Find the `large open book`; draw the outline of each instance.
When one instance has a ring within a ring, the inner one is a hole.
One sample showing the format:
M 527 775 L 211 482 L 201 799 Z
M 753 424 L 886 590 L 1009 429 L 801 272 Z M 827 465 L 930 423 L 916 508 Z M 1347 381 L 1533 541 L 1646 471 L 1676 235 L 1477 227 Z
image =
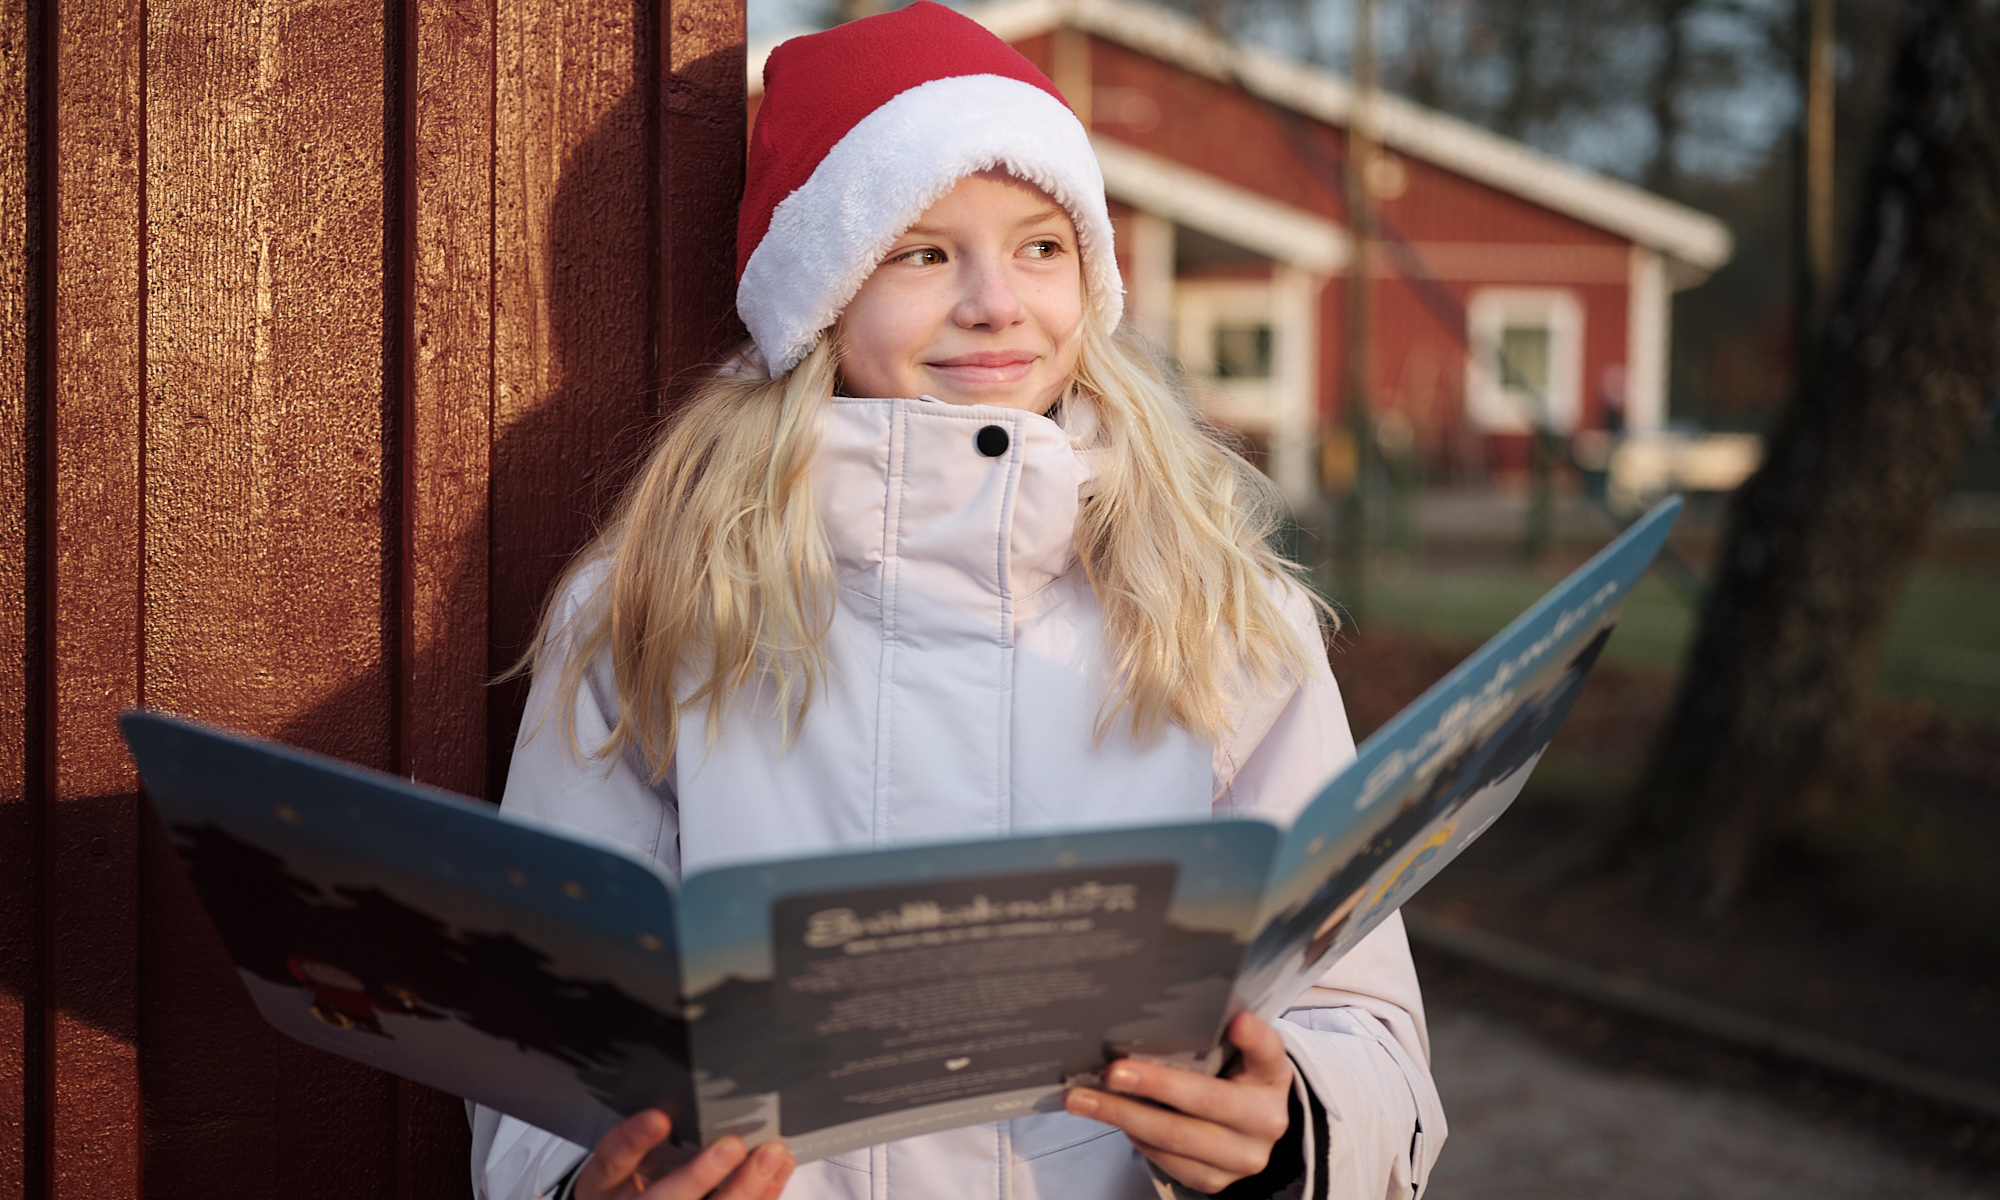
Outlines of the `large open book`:
M 151 712 L 128 712 L 122 726 L 151 796 L 250 993 L 268 1021 L 298 1040 L 495 1107 L 584 1145 L 644 1106 L 667 1110 L 683 1150 L 733 1132 L 753 1143 L 782 1135 L 800 1161 L 938 1129 L 1056 1109 L 1066 1083 L 1094 1079 L 1112 1057 L 1131 1055 L 1217 1070 L 1225 1022 L 1244 1008 L 1271 1018 L 1457 854 L 1514 799 L 1577 694 L 1630 590 L 1656 554 L 1679 507 L 1671 500 L 1655 509 L 1374 735 L 1287 830 L 1250 819 L 1043 833 L 721 868 L 676 881 L 646 857 L 373 771 Z

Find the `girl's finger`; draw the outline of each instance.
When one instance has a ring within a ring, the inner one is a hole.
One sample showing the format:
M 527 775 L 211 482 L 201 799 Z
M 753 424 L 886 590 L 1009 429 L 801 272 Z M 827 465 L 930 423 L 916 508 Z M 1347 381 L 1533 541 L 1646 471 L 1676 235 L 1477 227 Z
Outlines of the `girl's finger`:
M 722 1139 L 645 1190 L 642 1200 L 699 1200 L 713 1191 L 745 1160 L 748 1151 L 741 1139 L 732 1135 Z
M 792 1173 L 796 1163 L 782 1143 L 773 1141 L 759 1146 L 733 1173 L 723 1187 L 714 1194 L 712 1200 L 776 1200 Z
M 1282 1086 L 1289 1088 L 1292 1081 L 1292 1069 L 1282 1036 L 1269 1024 L 1249 1012 L 1238 1014 L 1229 1027 L 1229 1040 L 1242 1053 L 1242 1059 L 1230 1076 L 1232 1080 L 1260 1086 Z
M 1137 1150 L 1160 1170 L 1194 1192 L 1211 1194 L 1220 1192 L 1235 1182 L 1257 1172 L 1233 1174 L 1223 1170 L 1212 1164 L 1172 1153 L 1139 1141 L 1128 1134 L 1128 1138 Z
M 1120 1096 L 1142 1098 L 1182 1114 L 1234 1128 L 1248 1120 L 1248 1115 L 1230 1082 L 1172 1067 L 1122 1061 L 1114 1064 L 1106 1073 L 1107 1088 Z M 1162 1112 L 1159 1108 L 1144 1104 L 1134 1106 L 1134 1111 L 1145 1113 Z M 1114 1107 L 1114 1111 L 1126 1111 L 1121 1107 Z
M 1107 1085 L 1116 1092 L 1156 1102 L 1188 1116 L 1197 1118 L 1261 1139 L 1274 1140 L 1283 1133 L 1288 1123 L 1287 1099 L 1291 1082 L 1289 1059 L 1280 1056 L 1277 1071 L 1264 1062 L 1250 1062 L 1230 1079 L 1220 1079 L 1177 1068 L 1122 1060 L 1107 1070 Z
M 1216 1123 L 1130 1098 L 1078 1087 L 1065 1095 L 1067 1111 L 1115 1125 L 1143 1149 L 1149 1147 L 1166 1155 L 1204 1163 L 1239 1177 L 1261 1170 L 1278 1135 L 1284 1133 L 1281 1123 L 1277 1134 L 1267 1138 L 1243 1133 Z
M 578 1176 L 576 1194 L 588 1200 L 614 1194 L 629 1182 L 646 1154 L 667 1137 L 672 1127 L 671 1119 L 658 1109 L 647 1109 L 628 1118 L 606 1133 L 600 1140 Z

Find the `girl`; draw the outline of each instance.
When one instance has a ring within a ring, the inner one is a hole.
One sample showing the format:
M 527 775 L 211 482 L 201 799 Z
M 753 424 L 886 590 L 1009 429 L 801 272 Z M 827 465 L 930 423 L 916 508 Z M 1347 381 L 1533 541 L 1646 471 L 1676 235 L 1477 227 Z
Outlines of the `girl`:
M 1086 132 L 1034 66 L 965 17 L 925 2 L 784 44 L 770 57 L 739 227 L 739 309 L 753 342 L 676 411 L 614 520 L 568 572 L 533 652 L 534 682 L 504 806 L 639 847 L 673 870 L 934 838 L 1237 812 L 1289 819 L 1354 751 L 1311 602 L 1266 543 L 1275 503 L 1257 472 L 1207 434 L 1147 357 L 1117 336 L 1122 293 L 1101 177 Z M 1443 1136 L 1414 974 L 1400 923 L 1392 920 L 1345 958 L 1274 1027 L 1244 1014 L 1228 1030 L 1241 1062 L 1225 1079 L 1124 1060 L 1102 1089 L 1071 1089 L 1064 1111 L 893 1142 L 794 1168 L 781 1144 L 724 1139 L 663 1179 L 642 1178 L 637 1163 L 668 1131 L 664 1114 L 640 1113 L 589 1152 L 489 1110 L 475 1112 L 473 1181 L 485 1200 L 565 1195 L 659 1200 L 878 1197 L 1122 1199 L 1157 1195 L 1410 1197 L 1421 1184 Z

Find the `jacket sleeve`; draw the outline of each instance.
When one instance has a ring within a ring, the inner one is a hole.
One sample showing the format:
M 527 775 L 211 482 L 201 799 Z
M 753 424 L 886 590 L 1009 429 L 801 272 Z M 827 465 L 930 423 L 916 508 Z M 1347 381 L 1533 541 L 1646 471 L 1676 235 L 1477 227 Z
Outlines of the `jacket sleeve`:
M 552 664 L 536 671 L 508 775 L 501 807 L 512 812 L 623 843 L 651 856 L 676 875 L 679 867 L 677 811 L 670 788 L 652 785 L 636 753 L 609 759 L 590 757 L 590 750 L 606 741 L 614 698 L 605 671 L 588 672 L 577 697 L 572 748 L 554 703 L 561 671 Z M 486 1107 L 467 1104 L 473 1135 L 471 1177 L 476 1200 L 552 1200 L 587 1153 L 586 1148 Z M 566 631 L 591 587 L 588 573 L 561 598 L 563 627 Z
M 1421 996 L 1400 914 L 1393 914 L 1324 974 L 1278 1022 L 1306 1096 L 1304 1200 L 1409 1200 L 1421 1193 L 1447 1130 L 1431 1075 L 1427 1033 Z M 1286 693 L 1246 707 L 1235 731 L 1217 746 L 1218 811 L 1290 822 L 1331 774 L 1354 758 L 1354 745 L 1336 683 L 1321 654 L 1308 678 Z M 1320 643 L 1312 604 L 1297 588 L 1288 588 L 1284 610 L 1301 636 Z
M 586 1149 L 498 1111 L 468 1102 L 467 1107 L 472 1127 L 472 1181 L 475 1200 L 552 1200 L 586 1155 Z

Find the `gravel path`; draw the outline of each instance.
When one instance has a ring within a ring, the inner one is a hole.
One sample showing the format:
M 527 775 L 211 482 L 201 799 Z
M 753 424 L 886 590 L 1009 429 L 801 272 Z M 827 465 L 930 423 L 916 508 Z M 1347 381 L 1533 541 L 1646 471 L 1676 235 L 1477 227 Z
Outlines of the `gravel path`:
M 1824 1129 L 1765 1099 L 1698 1084 L 1615 1073 L 1561 1054 L 1512 1027 L 1476 1012 L 1434 1012 L 1431 1032 L 1435 1078 L 1442 1094 L 1451 1131 L 1427 1194 L 1439 1200 L 1758 1200 L 1781 1198 L 1836 1200 L 1919 1197 L 1923 1200 L 1968 1200 L 2000 1194 L 1974 1189 L 1845 1132 Z

